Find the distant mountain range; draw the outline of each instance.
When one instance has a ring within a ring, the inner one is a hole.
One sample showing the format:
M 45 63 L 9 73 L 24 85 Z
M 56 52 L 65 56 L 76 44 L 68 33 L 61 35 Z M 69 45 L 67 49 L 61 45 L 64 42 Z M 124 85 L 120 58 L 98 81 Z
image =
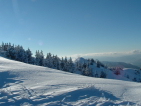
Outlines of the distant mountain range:
M 138 66 L 141 67 L 141 59 L 139 59 L 135 61 L 132 63 Z
M 111 62 L 107 61 L 103 61 L 101 62 L 109 67 L 115 67 L 128 68 L 139 69 L 141 68 L 137 66 L 129 63 L 121 62 Z
M 129 64 L 134 65 L 140 67 L 141 67 L 141 50 L 132 50 L 134 51 L 119 53 L 121 52 L 117 53 L 119 52 L 113 53 L 115 52 L 111 53 L 113 52 L 107 53 L 101 53 L 97 54 L 99 53 L 95 54 L 88 54 L 81 57 L 83 57 L 88 59 L 89 58 L 99 59 L 97 60 L 101 61 L 107 61 L 114 62 L 118 62 L 131 63 Z

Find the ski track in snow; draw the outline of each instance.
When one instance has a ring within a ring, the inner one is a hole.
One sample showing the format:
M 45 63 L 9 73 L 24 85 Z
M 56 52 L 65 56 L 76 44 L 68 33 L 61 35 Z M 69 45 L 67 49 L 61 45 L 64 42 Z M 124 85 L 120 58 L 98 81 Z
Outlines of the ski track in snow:
M 141 106 L 141 83 L 137 83 L 133 82 L 123 81 L 108 79 L 93 78 L 79 75 L 65 72 L 53 69 L 37 66 L 27 64 L 10 60 L 0 57 L 0 106 L 111 106 Z

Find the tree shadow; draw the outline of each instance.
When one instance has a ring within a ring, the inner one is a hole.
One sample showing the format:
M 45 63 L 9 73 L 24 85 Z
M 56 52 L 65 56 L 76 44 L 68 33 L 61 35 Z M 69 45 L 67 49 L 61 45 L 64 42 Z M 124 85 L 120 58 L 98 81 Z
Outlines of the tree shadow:
M 74 106 L 70 103 L 79 102 L 79 103 L 82 102 L 82 104 L 77 104 L 80 105 L 94 106 L 101 102 L 103 102 L 102 106 L 117 105 L 133 105 L 137 104 L 132 102 L 126 101 L 124 101 L 119 98 L 118 98 L 112 94 L 108 92 L 97 89 L 93 87 L 91 87 L 89 88 L 80 89 L 70 92 L 60 95 L 56 96 L 52 98 L 50 98 L 47 100 L 48 102 L 53 101 L 51 102 L 56 101 L 58 101 L 57 106 L 65 105 L 72 106 Z M 86 103 L 83 102 L 85 101 Z M 118 104 L 117 102 L 118 100 Z
M 64 105 L 71 106 L 75 105 L 72 103 L 78 103 L 77 105 L 95 106 L 99 104 L 100 103 L 102 103 L 102 106 L 115 105 L 115 106 L 122 105 L 135 105 L 135 103 L 128 101 L 124 101 L 120 99 L 122 98 L 118 98 L 112 94 L 106 91 L 100 90 L 94 87 L 90 87 L 86 88 L 83 88 L 68 92 L 63 94 L 57 95 L 40 95 L 36 96 L 33 100 L 32 97 L 34 96 L 30 90 L 31 89 L 24 89 L 29 91 L 24 93 L 31 93 L 31 96 L 27 97 L 28 98 L 21 97 L 17 94 L 14 94 L 10 95 L 9 93 L 5 92 L 0 92 L 0 97 L 1 97 L 0 101 L 2 101 L 3 103 L 0 102 L 0 105 L 5 106 L 12 105 L 16 106 L 20 105 L 22 106 L 26 105 L 30 106 L 30 105 L 34 106 L 43 104 L 47 104 L 47 106 L 60 106 Z M 6 87 L 5 85 L 9 83 L 14 83 L 19 82 L 20 84 L 20 81 L 13 79 L 17 76 L 13 74 L 12 74 L 7 71 L 8 72 L 0 72 L 0 88 L 4 88 Z M 20 97 L 20 99 L 16 99 L 15 97 Z M 9 100 L 13 100 L 14 101 L 9 101 Z M 64 87 L 66 86 L 68 85 L 64 85 Z
M 3 72 L 0 72 L 0 88 L 6 87 L 4 86 L 9 83 L 14 83 L 18 81 L 18 80 L 13 79 L 17 76 L 13 74 L 12 74 L 7 71 Z
M 44 105 L 42 104 L 49 106 L 60 106 L 65 105 L 70 106 L 74 106 L 74 104 L 74 103 L 78 104 L 76 105 L 75 106 L 79 105 L 86 106 L 95 106 L 100 104 L 100 102 L 102 106 L 107 106 L 112 105 L 110 106 L 129 105 L 135 105 L 137 104 L 129 101 L 124 101 L 119 98 L 116 97 L 110 93 L 109 93 L 105 91 L 100 90 L 93 87 L 89 87 L 91 88 L 86 88 L 80 89 L 66 93 L 59 95 L 41 95 L 39 96 L 35 99 L 26 98 L 22 98 L 18 100 L 14 99 L 14 102 L 9 102 L 6 100 L 10 97 L 7 95 L 8 98 L 6 99 L 5 100 L 3 105 L 15 105 L 15 106 L 19 105 L 23 106 L 26 105 L 31 106 Z M 13 98 L 19 95 L 12 95 L 12 99 Z

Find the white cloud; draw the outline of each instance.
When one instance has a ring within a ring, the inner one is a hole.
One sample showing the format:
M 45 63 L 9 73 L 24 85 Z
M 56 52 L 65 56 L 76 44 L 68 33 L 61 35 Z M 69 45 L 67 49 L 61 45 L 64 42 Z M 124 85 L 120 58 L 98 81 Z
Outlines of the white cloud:
M 141 50 L 134 50 L 130 52 L 134 53 L 132 54 L 141 54 Z
M 70 57 L 74 58 L 81 57 L 117 57 L 130 55 L 141 54 L 141 50 L 132 50 L 134 51 L 120 52 L 110 52 L 98 53 L 94 53 L 80 54 L 76 54 L 69 56 L 66 57 Z

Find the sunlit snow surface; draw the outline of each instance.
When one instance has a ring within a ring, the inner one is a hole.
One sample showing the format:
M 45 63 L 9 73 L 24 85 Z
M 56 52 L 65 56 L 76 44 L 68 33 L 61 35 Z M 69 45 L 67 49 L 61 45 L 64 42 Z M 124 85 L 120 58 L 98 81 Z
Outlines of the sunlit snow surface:
M 124 106 L 141 106 L 141 83 L 137 83 L 133 82 L 116 80 L 108 79 L 93 78 L 65 72 L 48 68 L 38 66 L 30 65 L 23 63 L 10 60 L 0 57 L 0 106 L 55 106 L 107 106 L 111 105 L 120 106 L 126 105 Z

